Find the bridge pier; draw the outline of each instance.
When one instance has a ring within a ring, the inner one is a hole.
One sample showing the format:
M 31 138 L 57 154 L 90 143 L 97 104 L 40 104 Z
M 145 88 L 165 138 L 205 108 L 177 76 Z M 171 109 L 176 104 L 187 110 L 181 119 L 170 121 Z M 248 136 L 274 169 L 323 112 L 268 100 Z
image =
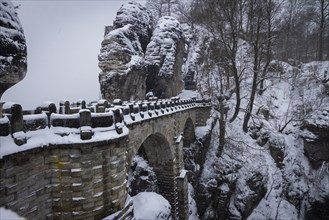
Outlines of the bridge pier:
M 162 196 L 168 200 L 171 206 L 171 211 L 172 219 L 178 219 L 177 216 L 178 211 L 177 192 L 177 184 L 176 177 L 173 171 L 173 170 L 168 169 L 164 168 L 156 168 L 158 169 L 154 169 L 158 177 L 158 180 L 159 192 Z
M 188 203 L 188 180 L 186 170 L 182 170 L 180 174 L 177 178 L 177 189 L 178 193 L 177 197 L 178 207 L 178 219 L 183 220 L 188 219 L 189 214 Z

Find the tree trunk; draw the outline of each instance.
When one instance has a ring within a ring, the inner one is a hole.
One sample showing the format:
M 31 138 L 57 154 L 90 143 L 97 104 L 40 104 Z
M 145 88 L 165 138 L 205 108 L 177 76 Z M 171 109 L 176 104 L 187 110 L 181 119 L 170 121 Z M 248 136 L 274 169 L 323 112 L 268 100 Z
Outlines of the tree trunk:
M 261 18 L 259 17 L 258 16 L 256 26 L 257 24 L 255 35 L 256 38 L 255 39 L 253 50 L 254 50 L 254 56 L 253 73 L 253 77 L 252 88 L 250 98 L 246 111 L 244 118 L 243 125 L 243 130 L 244 132 L 248 132 L 248 124 L 251 117 L 254 101 L 257 87 L 257 83 L 259 71 L 259 63 L 260 59 L 259 55 L 260 51 L 259 39 L 261 22 L 260 23 Z
M 244 132 L 248 132 L 248 124 L 251 117 L 251 115 L 253 107 L 256 91 L 257 87 L 258 69 L 258 63 L 257 65 L 258 60 L 258 56 L 257 52 L 255 52 L 254 59 L 254 64 L 253 73 L 254 71 L 252 87 L 250 98 L 246 111 L 244 118 L 243 125 L 243 130 Z
M 171 16 L 171 4 L 170 0 L 167 0 L 168 8 L 168 16 Z
M 237 69 L 235 65 L 233 65 L 233 70 L 235 85 L 236 102 L 234 113 L 230 119 L 229 122 L 232 123 L 237 117 L 239 113 L 240 107 L 240 82 Z
M 220 117 L 219 121 L 220 125 L 219 132 L 219 146 L 217 152 L 217 156 L 220 156 L 223 150 L 225 143 L 226 124 L 225 117 L 224 108 L 224 104 L 222 100 L 220 103 Z
M 264 79 L 266 76 L 267 70 L 269 65 L 271 61 L 271 57 L 272 39 L 272 17 L 272 0 L 268 0 L 270 1 L 267 4 L 267 15 L 266 13 L 267 19 L 267 36 L 266 55 L 266 60 L 262 73 L 262 78 L 260 84 L 259 95 L 263 95 L 261 94 L 265 91 L 264 86 Z
M 321 61 L 323 60 L 323 48 L 324 32 L 325 15 L 324 13 L 325 13 L 324 9 L 325 5 L 325 0 L 320 0 L 320 9 L 321 13 L 320 18 L 319 35 L 319 49 L 318 60 Z

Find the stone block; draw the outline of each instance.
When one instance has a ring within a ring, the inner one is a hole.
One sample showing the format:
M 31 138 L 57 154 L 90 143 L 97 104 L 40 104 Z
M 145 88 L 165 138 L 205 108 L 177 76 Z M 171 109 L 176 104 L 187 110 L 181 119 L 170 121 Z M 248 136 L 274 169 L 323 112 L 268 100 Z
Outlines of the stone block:
M 16 195 L 14 194 L 8 194 L 4 197 L 1 197 L 0 202 L 0 206 L 4 206 L 5 205 L 9 207 L 10 207 L 9 203 L 14 202 L 16 199 Z
M 91 127 L 87 126 L 83 126 L 85 127 L 81 127 L 80 130 L 80 136 L 81 140 L 90 140 L 92 138 L 93 134 Z
M 82 204 L 82 210 L 84 211 L 88 211 L 92 210 L 95 206 L 93 201 L 89 200 L 88 200 Z
M 75 168 L 71 169 L 69 173 L 72 178 L 78 178 L 82 177 L 82 172 L 81 168 Z
M 30 208 L 30 210 L 26 213 L 23 215 L 27 218 L 30 219 L 36 218 L 34 217 L 38 216 L 38 206 L 33 206 L 35 207 Z
M 10 125 L 9 121 L 10 120 L 6 119 L 7 121 L 0 122 L 0 136 L 8 136 L 10 133 Z M 1 118 L 1 108 L 0 109 L 0 120 Z M 1 102 L 0 105 L 1 106 Z
M 94 197 L 98 197 L 102 196 L 104 189 L 103 185 L 101 185 L 97 187 L 92 188 L 94 189 Z
M 81 192 L 84 188 L 84 187 L 83 183 L 79 182 L 75 182 L 77 183 L 71 183 L 71 189 L 73 193 L 77 192 Z
M 83 161 L 82 159 L 81 164 L 82 168 L 92 168 L 92 160 L 84 160 L 87 159 L 83 157 Z
M 93 151 L 93 147 L 91 145 L 87 145 L 80 148 L 81 149 L 81 153 L 84 154 L 84 157 L 87 155 L 92 153 Z
M 23 119 L 23 115 L 22 106 L 18 104 L 15 104 L 11 106 L 11 128 L 12 134 L 16 133 L 17 132 L 23 131 L 23 125 L 24 127 Z

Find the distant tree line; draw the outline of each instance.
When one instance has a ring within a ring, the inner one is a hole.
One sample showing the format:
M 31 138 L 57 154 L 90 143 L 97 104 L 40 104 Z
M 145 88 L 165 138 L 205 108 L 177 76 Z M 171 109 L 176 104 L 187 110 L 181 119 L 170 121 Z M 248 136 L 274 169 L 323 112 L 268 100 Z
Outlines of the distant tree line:
M 273 43 L 271 53 L 274 59 L 278 59 L 284 61 L 289 61 L 293 60 L 298 61 L 305 62 L 317 60 L 329 60 L 329 0 L 234 0 L 147 0 L 146 4 L 156 18 L 166 15 L 174 16 L 180 19 L 181 22 L 192 24 L 205 24 L 209 22 L 213 23 L 213 20 L 223 15 L 218 9 L 223 10 L 230 5 L 233 5 L 234 17 L 237 21 L 237 36 L 243 38 L 249 35 L 254 31 L 252 20 L 259 13 L 265 16 L 263 11 L 255 12 L 261 7 L 267 4 L 269 6 L 266 13 L 271 21 L 272 37 L 276 39 L 270 39 Z M 261 30 L 260 34 L 265 34 L 265 30 Z

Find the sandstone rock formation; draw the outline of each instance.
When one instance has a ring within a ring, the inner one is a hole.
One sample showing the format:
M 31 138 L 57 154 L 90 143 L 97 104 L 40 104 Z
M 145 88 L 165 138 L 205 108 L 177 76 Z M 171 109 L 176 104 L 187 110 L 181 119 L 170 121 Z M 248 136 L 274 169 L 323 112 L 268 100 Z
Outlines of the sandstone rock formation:
M 20 81 L 25 77 L 27 69 L 27 52 L 24 34 L 23 29 L 21 25 L 14 6 L 10 1 L 6 0 L 0 0 L 0 98 L 6 90 Z
M 150 12 L 144 7 L 138 3 L 134 2 L 129 2 L 121 7 L 118 12 L 111 31 L 107 32 L 102 43 L 101 53 L 99 55 L 99 66 L 102 71 L 99 76 L 102 96 L 107 100 L 112 101 L 117 98 L 125 100 L 143 99 L 146 92 L 146 87 L 145 83 L 146 79 L 146 73 L 143 61 L 144 51 L 151 36 L 152 28 L 152 18 Z
M 323 163 L 329 162 L 329 107 L 317 111 L 313 114 L 311 118 L 304 120 L 304 127 L 311 133 L 307 133 L 304 136 L 304 147 L 305 153 L 311 163 L 312 167 L 315 169 L 319 168 Z
M 167 98 L 175 96 L 181 92 L 184 86 L 182 72 L 183 58 L 184 60 L 185 44 L 184 35 L 180 23 L 174 18 L 169 16 L 165 16 L 159 19 L 156 26 L 153 31 L 153 19 L 150 11 L 138 3 L 134 2 L 130 2 L 121 7 L 118 12 L 112 27 L 106 27 L 104 39 L 102 43 L 101 53 L 99 55 L 99 66 L 102 71 L 99 76 L 101 91 L 103 98 L 112 101 L 117 98 L 127 100 L 144 99 L 147 93 L 152 92 L 156 96 L 160 98 Z
M 182 69 L 185 46 L 183 32 L 180 23 L 175 18 L 168 16 L 164 16 L 159 19 L 152 36 L 151 41 L 146 48 L 145 59 L 145 63 L 147 67 L 147 83 L 146 81 L 147 91 L 152 91 L 157 97 L 164 98 L 171 97 L 177 95 L 183 88 L 182 73 Z

